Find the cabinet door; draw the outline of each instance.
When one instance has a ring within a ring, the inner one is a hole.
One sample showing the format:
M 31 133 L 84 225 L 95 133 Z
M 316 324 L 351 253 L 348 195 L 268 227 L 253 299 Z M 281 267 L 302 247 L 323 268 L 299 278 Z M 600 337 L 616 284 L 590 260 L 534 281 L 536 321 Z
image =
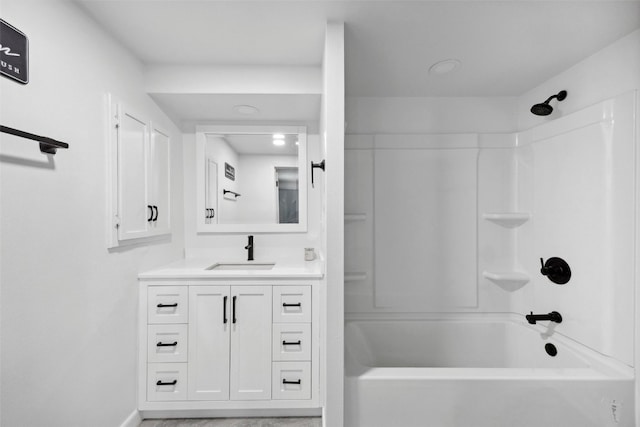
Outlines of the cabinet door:
M 229 298 L 230 287 L 226 286 L 190 286 L 189 293 L 189 337 L 188 366 L 188 400 L 229 400 L 229 336 L 231 325 Z
M 149 148 L 148 164 L 149 176 L 149 185 L 148 200 L 153 212 L 151 223 L 152 234 L 167 234 L 170 230 L 170 211 L 169 188 L 170 184 L 169 177 L 169 137 L 166 133 L 154 126 L 152 126 Z
M 118 107 L 118 128 L 117 135 L 118 157 L 118 213 L 119 217 L 118 240 L 125 240 L 147 236 L 151 212 L 151 208 L 147 202 L 147 171 L 146 167 L 148 128 L 147 122 L 139 115 L 120 103 Z
M 230 385 L 231 389 L 230 395 L 232 400 L 267 400 L 271 398 L 271 321 L 272 290 L 270 286 L 235 286 L 231 288 L 232 308 Z
M 218 223 L 218 170 L 217 163 L 211 158 L 207 158 L 205 166 L 205 224 L 213 224 Z

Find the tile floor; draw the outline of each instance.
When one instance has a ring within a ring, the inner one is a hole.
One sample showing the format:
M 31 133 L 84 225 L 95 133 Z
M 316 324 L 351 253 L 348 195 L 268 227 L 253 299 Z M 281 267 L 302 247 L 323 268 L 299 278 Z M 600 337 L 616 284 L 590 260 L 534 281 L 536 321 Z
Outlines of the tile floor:
M 144 420 L 139 427 L 322 427 L 321 417 L 283 417 L 281 418 L 230 418 L 208 419 L 168 419 Z

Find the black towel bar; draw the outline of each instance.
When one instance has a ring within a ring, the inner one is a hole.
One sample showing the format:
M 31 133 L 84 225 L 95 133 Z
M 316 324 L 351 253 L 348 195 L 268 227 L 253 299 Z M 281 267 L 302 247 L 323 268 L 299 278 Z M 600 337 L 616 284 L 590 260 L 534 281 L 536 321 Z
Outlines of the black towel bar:
M 59 148 L 67 149 L 69 148 L 69 144 L 46 137 L 37 135 L 12 128 L 0 125 L 0 132 L 2 132 L 29 139 L 37 141 L 40 143 L 40 151 L 44 153 L 51 154 L 56 154 L 56 150 Z

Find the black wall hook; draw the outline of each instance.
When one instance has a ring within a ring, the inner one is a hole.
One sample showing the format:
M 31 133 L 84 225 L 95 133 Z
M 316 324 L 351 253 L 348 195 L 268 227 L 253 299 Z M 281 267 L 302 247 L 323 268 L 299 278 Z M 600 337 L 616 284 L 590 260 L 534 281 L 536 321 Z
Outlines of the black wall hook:
M 317 168 L 322 169 L 320 170 L 325 171 L 325 160 L 323 159 L 322 161 L 318 163 L 313 163 L 315 162 L 311 161 L 311 178 L 312 188 L 314 188 L 314 169 Z

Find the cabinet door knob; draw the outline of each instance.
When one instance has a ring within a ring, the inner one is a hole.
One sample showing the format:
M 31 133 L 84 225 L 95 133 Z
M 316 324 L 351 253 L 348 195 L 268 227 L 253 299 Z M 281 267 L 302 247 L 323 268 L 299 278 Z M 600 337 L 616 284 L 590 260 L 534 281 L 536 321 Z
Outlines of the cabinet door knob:
M 284 379 L 283 379 L 282 383 L 285 384 L 295 384 L 299 385 L 301 384 L 301 380 L 299 379 L 295 381 L 291 381 Z
M 301 307 L 301 303 L 282 303 L 283 307 Z
M 157 347 L 162 347 L 177 346 L 178 342 L 176 341 L 172 343 L 167 343 L 159 342 L 157 343 Z
M 177 380 L 174 380 L 170 382 L 164 382 L 160 380 L 158 380 L 156 384 L 158 386 L 176 385 L 177 384 Z
M 155 215 L 152 220 L 154 222 L 156 222 L 158 218 L 158 207 L 155 205 L 154 204 L 153 208 L 155 211 Z
M 151 205 L 147 205 L 147 207 L 149 210 L 149 217 L 147 219 L 148 223 L 149 222 L 153 220 L 154 213 L 153 208 Z
M 289 345 L 301 345 L 301 340 L 296 341 L 292 342 L 288 342 L 284 340 L 282 341 L 282 345 L 286 346 Z

